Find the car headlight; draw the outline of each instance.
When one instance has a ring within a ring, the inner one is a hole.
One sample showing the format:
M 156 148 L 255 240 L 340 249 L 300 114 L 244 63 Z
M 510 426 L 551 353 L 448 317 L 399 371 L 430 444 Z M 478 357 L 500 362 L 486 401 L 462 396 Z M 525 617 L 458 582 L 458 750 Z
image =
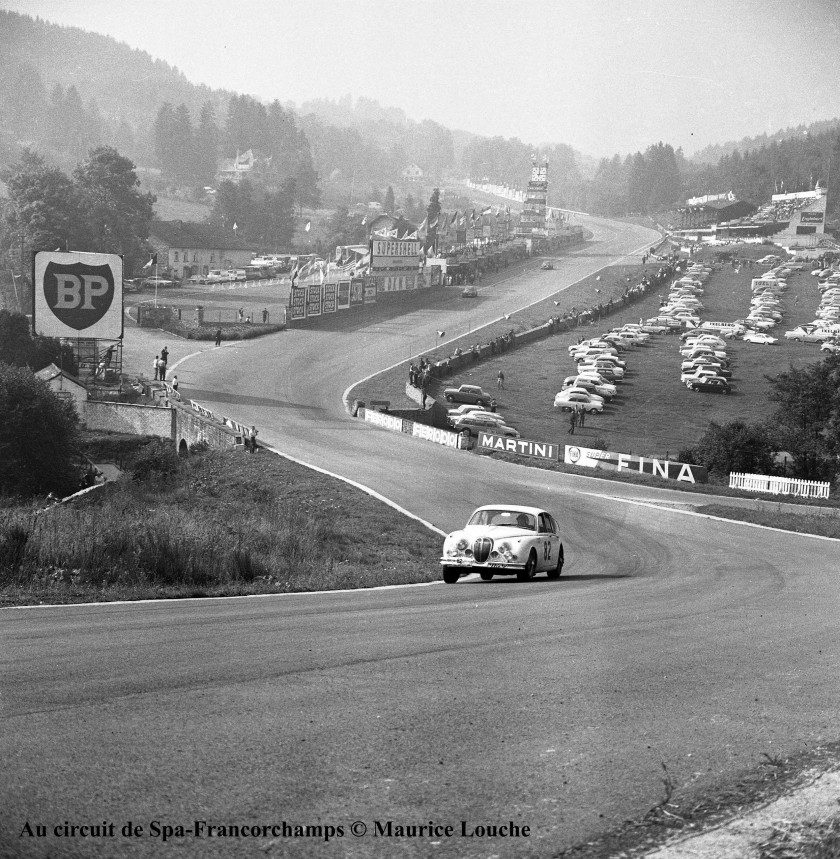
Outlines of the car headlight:
M 516 561 L 516 549 L 518 548 L 518 544 L 508 541 L 504 541 L 497 544 L 495 548 L 498 553 L 504 557 L 507 562 Z
M 469 544 L 468 540 L 464 537 L 460 537 L 457 541 L 455 545 L 456 550 L 460 552 L 464 551 L 468 548 Z

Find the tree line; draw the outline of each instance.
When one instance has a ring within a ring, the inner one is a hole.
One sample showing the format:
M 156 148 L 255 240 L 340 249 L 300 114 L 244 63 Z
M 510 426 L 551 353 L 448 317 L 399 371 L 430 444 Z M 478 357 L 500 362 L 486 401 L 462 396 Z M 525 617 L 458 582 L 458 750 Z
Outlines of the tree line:
M 698 445 L 680 452 L 679 457 L 681 461 L 703 465 L 722 478 L 732 472 L 772 475 L 783 472 L 790 476 L 811 480 L 834 481 L 840 468 L 840 356 L 830 355 L 823 360 L 800 368 L 792 368 L 774 377 L 766 376 L 770 384 L 770 400 L 777 405 L 769 420 L 750 424 L 741 420 L 722 425 L 712 421 Z M 779 465 L 776 455 L 783 450 L 792 456 L 788 464 Z
M 122 254 L 129 273 L 148 259 L 147 241 L 153 216 L 154 195 L 140 191 L 134 163 L 110 147 L 93 148 L 69 176 L 59 168 L 49 164 L 43 155 L 25 149 L 17 163 L 0 172 L 0 177 L 7 187 L 7 199 L 3 200 L 0 218 L 0 254 L 4 259 L 4 267 L 22 277 L 22 283 L 28 282 L 33 251 L 42 250 L 68 250 Z M 19 296 L 22 306 L 27 306 Z

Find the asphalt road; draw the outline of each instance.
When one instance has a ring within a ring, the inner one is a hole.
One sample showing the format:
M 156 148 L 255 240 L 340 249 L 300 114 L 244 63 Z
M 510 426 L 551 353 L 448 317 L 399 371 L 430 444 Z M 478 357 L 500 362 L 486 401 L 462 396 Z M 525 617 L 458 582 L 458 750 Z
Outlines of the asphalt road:
M 0 853 L 13 856 L 230 855 L 307 856 L 549 856 L 641 814 L 664 798 L 666 773 L 678 791 L 714 788 L 767 756 L 784 756 L 836 738 L 840 548 L 834 542 L 698 517 L 667 506 L 669 493 L 497 463 L 372 428 L 346 416 L 340 395 L 355 379 L 416 352 L 438 330 L 481 323 L 455 302 L 348 332 L 294 331 L 229 349 L 205 352 L 177 369 L 187 395 L 263 429 L 260 437 L 287 453 L 370 486 L 443 530 L 459 525 L 474 506 L 496 500 L 534 503 L 552 509 L 564 530 L 568 566 L 560 582 L 474 581 L 351 593 L 166 603 L 6 610 L 1 612 Z M 558 290 L 558 276 L 570 282 L 651 240 L 640 228 L 596 225 L 604 255 L 569 257 L 558 271 L 514 278 L 498 286 L 499 298 L 481 303 L 488 320 Z M 278 826 L 256 837 L 207 837 L 206 825 Z M 114 835 L 67 837 L 53 828 L 71 825 L 114 823 Z M 429 823 L 454 829 L 401 836 L 396 828 Z M 482 837 L 477 828 L 511 823 L 519 833 Z M 287 826 L 321 826 L 309 837 L 281 830 Z M 129 820 L 144 831 L 129 839 L 120 832 Z M 360 838 L 350 830 L 355 820 L 368 828 Z M 165 844 L 162 826 L 174 827 Z

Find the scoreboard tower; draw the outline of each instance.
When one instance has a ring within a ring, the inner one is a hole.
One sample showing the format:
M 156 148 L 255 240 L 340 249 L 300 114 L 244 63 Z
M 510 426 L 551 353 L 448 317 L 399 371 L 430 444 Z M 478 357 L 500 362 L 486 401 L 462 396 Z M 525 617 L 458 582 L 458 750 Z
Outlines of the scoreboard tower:
M 517 237 L 539 241 L 547 238 L 546 217 L 548 179 L 548 163 L 547 158 L 540 166 L 534 156 L 532 160 L 531 177 L 525 195 L 517 233 Z

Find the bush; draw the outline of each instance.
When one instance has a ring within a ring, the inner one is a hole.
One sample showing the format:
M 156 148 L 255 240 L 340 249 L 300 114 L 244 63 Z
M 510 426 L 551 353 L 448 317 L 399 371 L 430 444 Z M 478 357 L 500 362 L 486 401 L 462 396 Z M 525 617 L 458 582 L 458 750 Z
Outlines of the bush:
M 180 462 L 172 443 L 164 440 L 155 440 L 146 445 L 138 454 L 134 461 L 132 468 L 132 478 L 136 481 L 147 481 L 155 479 L 169 479 L 178 473 L 180 466 Z
M 59 399 L 30 369 L 0 365 L 0 493 L 12 495 L 29 496 L 53 492 L 59 495 L 67 495 L 79 489 L 81 475 L 78 465 L 78 418 L 73 404 Z

